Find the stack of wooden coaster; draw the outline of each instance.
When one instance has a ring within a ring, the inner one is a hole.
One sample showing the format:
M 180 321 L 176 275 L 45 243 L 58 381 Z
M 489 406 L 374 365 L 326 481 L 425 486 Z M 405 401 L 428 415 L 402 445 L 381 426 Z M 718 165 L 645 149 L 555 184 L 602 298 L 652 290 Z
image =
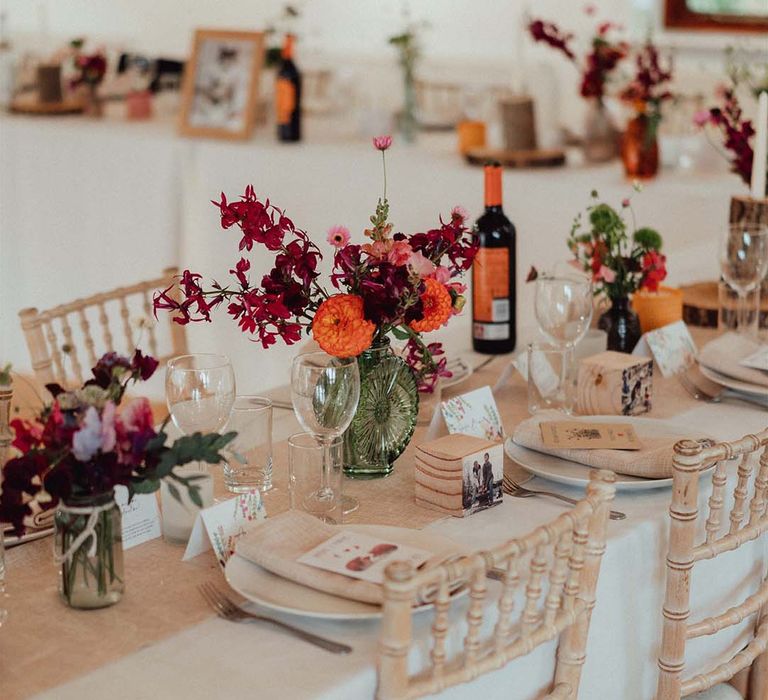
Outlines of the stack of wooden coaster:
M 502 502 L 503 458 L 503 444 L 464 434 L 452 434 L 416 447 L 415 463 L 415 494 L 417 503 L 460 518 Z

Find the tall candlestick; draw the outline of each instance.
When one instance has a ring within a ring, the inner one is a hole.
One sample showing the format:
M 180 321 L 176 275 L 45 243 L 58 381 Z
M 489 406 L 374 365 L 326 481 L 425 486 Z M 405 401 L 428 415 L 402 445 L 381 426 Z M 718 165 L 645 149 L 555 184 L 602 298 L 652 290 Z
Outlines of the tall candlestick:
M 754 199 L 761 199 L 766 197 L 766 173 L 768 153 L 768 91 L 762 91 L 759 96 L 756 129 L 756 135 L 751 178 L 751 194 Z

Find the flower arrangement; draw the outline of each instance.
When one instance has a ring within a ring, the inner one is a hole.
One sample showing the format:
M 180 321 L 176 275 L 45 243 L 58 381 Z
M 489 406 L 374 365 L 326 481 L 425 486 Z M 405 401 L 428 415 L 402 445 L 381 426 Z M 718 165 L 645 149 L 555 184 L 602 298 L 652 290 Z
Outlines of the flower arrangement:
M 749 186 L 751 179 L 754 153 L 751 141 L 756 133 L 751 120 L 745 119 L 736 92 L 736 85 L 728 87 L 721 87 L 717 92 L 722 104 L 697 113 L 694 118 L 695 124 L 701 128 L 711 125 L 721 132 L 724 148 L 730 152 L 731 171 L 738 175 Z
M 201 275 L 186 269 L 180 279 L 180 300 L 174 299 L 170 288 L 155 294 L 154 309 L 172 312 L 177 323 L 211 321 L 211 311 L 226 302 L 226 311 L 245 333 L 252 334 L 266 349 L 281 339 L 289 346 L 299 340 L 303 332 L 310 333 L 324 351 L 339 358 L 353 357 L 372 347 L 385 343 L 388 335 L 407 342 L 405 354 L 422 390 L 432 391 L 439 376 L 447 376 L 445 358 L 439 358 L 439 344 L 425 344 L 420 335 L 441 327 L 463 308 L 465 285 L 457 280 L 471 267 L 479 244 L 466 225 L 466 212 L 457 206 L 435 229 L 411 234 L 393 233 L 386 190 L 386 152 L 393 142 L 390 136 L 374 138 L 373 145 L 381 153 L 385 187 L 365 232 L 366 244 L 352 243 L 349 229 L 337 225 L 328 232 L 327 240 L 334 249 L 331 285 L 337 292 L 329 293 L 319 282 L 318 264 L 324 256 L 308 234 L 295 226 L 282 209 L 256 196 L 253 186 L 248 186 L 239 201 L 229 202 L 223 192 L 220 200 L 211 202 L 220 209 L 222 229 L 238 228 L 240 234 L 239 251 L 251 251 L 256 243 L 275 253 L 274 268 L 257 283 L 247 276 L 252 263 L 242 256 L 230 271 L 234 283 L 223 286 L 214 281 L 207 289 L 201 283 Z
M 194 461 L 217 463 L 223 459 L 219 451 L 234 438 L 234 433 L 183 436 L 168 446 L 164 425 L 156 431 L 149 403 L 146 398 L 135 398 L 117 411 L 128 384 L 148 379 L 156 369 L 158 361 L 137 351 L 131 359 L 112 353 L 105 354 L 92 370 L 93 377 L 78 390 L 66 391 L 57 384 L 46 385 L 55 399 L 33 420 L 14 419 L 10 424 L 16 435 L 11 443 L 21 454 L 7 462 L 3 470 L 3 488 L 0 497 L 0 521 L 12 523 L 18 532 L 23 531 L 26 519 L 33 514 L 33 508 L 47 509 L 74 498 L 95 497 L 111 493 L 117 484 L 127 487 L 129 494 L 155 492 L 163 479 L 168 479 L 171 492 L 178 494 L 177 484 L 186 488 L 192 501 L 203 506 L 193 477 L 176 474 L 173 468 Z
M 661 119 L 661 106 L 663 102 L 672 98 L 673 94 L 666 86 L 673 78 L 673 66 L 671 58 L 667 59 L 666 66 L 662 65 L 662 61 L 658 49 L 649 39 L 635 57 L 635 75 L 620 94 L 621 99 L 633 105 L 638 113 L 648 113 L 650 117 L 649 124 L 650 138 L 654 138 L 656 130 Z
M 75 52 L 73 62 L 78 75 L 71 81 L 71 87 L 75 88 L 81 85 L 85 85 L 94 88 L 101 83 L 106 73 L 107 66 L 107 62 L 103 53 L 99 51 L 92 54 L 85 54 L 80 52 L 83 45 L 83 40 L 75 40 L 70 44 Z
M 535 42 L 544 43 L 559 51 L 575 65 L 580 67 L 581 74 L 580 93 L 583 98 L 595 98 L 600 102 L 605 95 L 607 83 L 611 74 L 627 55 L 629 48 L 627 42 L 616 40 L 611 36 L 612 32 L 621 29 L 619 25 L 609 21 L 600 22 L 589 42 L 589 49 L 580 60 L 571 46 L 575 34 L 564 32 L 554 23 L 539 19 L 531 19 L 527 26 L 529 33 Z M 595 11 L 590 7 L 587 12 L 591 14 Z
M 599 194 L 594 190 L 591 194 L 594 203 L 587 207 L 588 225 L 583 222 L 580 213 L 574 221 L 568 241 L 568 246 L 574 256 L 574 265 L 591 275 L 595 294 L 603 294 L 612 300 L 624 299 L 639 289 L 655 292 L 666 276 L 666 257 L 661 254 L 662 238 L 658 232 L 648 227 L 637 228 L 633 225 L 634 231 L 629 235 L 627 223 L 622 214 L 608 204 L 599 201 Z M 634 223 L 634 213 L 631 206 L 631 198 L 625 198 L 622 202 L 622 211 L 629 211 Z

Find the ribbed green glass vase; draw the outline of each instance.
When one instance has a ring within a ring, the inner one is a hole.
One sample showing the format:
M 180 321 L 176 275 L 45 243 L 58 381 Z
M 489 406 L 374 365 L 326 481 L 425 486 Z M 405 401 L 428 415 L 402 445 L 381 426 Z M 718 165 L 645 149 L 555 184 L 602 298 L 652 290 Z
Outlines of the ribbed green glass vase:
M 344 473 L 351 478 L 377 478 L 386 476 L 392 472 L 394 462 L 406 448 L 414 432 L 418 413 L 419 400 L 416 380 L 409 366 L 399 356 L 393 355 L 388 340 L 363 352 L 358 359 L 361 386 L 359 404 L 353 421 L 344 435 Z

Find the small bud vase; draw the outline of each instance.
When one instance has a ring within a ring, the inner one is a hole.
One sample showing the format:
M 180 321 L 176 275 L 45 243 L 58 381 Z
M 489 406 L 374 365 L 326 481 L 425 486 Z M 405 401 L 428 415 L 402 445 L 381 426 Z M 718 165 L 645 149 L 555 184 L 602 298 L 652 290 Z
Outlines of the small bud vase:
M 93 496 L 71 497 L 58 507 L 54 520 L 55 533 L 54 556 L 60 567 L 59 593 L 62 600 L 70 607 L 80 609 L 92 609 L 110 606 L 120 601 L 124 588 L 121 512 L 114 500 L 113 492 Z
M 419 398 L 416 380 L 410 368 L 403 359 L 393 353 L 387 340 L 362 352 L 358 359 L 361 386 L 359 404 L 353 421 L 344 435 L 344 472 L 348 477 L 368 479 L 384 477 L 392 472 L 394 462 L 406 448 L 414 432 L 419 410 Z
M 607 332 L 607 350 L 625 353 L 631 353 L 641 336 L 641 329 L 638 317 L 630 307 L 629 297 L 621 297 L 611 300 L 611 308 L 602 314 L 598 321 L 598 328 Z
M 643 108 L 629 121 L 622 138 L 621 153 L 625 173 L 628 178 L 647 179 L 653 178 L 658 174 L 659 166 L 659 150 L 657 134 L 658 118 L 649 113 Z

